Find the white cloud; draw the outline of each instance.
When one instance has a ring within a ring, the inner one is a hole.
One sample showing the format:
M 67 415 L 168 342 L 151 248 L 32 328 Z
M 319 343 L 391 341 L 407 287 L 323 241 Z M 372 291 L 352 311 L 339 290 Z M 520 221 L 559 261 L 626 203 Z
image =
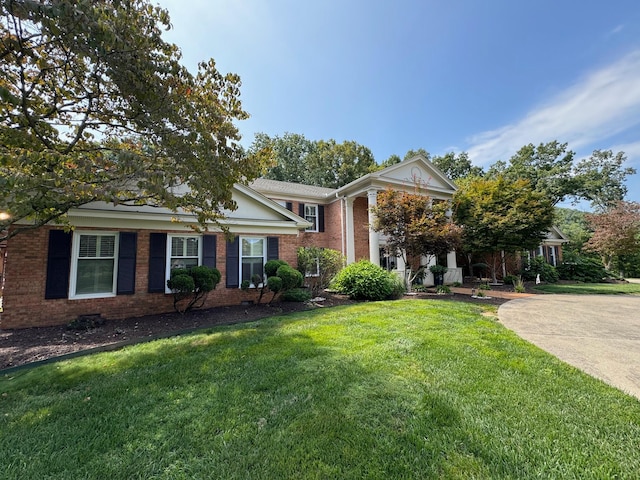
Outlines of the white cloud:
M 468 151 L 471 159 L 475 164 L 486 165 L 501 159 L 506 161 L 522 146 L 529 143 L 536 144 L 553 140 L 568 142 L 571 149 L 605 148 L 601 144 L 615 135 L 640 124 L 640 50 L 636 50 L 614 63 L 590 74 L 558 95 L 549 102 L 534 109 L 522 119 L 513 124 L 473 136 L 469 141 L 470 145 Z

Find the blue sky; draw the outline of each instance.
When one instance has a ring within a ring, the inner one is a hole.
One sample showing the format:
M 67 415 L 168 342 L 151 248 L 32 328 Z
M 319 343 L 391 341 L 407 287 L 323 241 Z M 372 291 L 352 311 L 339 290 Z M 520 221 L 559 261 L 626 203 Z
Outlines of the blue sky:
M 559 1 L 465 0 L 432 1 L 386 0 L 189 0 L 157 0 L 170 14 L 173 26 L 165 38 L 181 47 L 186 65 L 194 71 L 198 61 L 214 58 L 220 71 L 237 73 L 242 77 L 241 100 L 251 119 L 238 123 L 245 147 L 251 144 L 256 131 L 278 136 L 288 132 L 304 134 L 309 140 L 353 140 L 370 148 L 379 163 L 394 153 L 402 157 L 409 149 L 424 148 L 435 156 L 451 151 L 468 151 L 473 164 L 487 166 L 498 160 L 508 160 L 523 144 L 554 141 L 568 142 L 579 158 L 587 157 L 595 148 L 627 152 L 628 164 L 640 170 L 640 2 L 636 0 L 563 0 Z M 628 179 L 628 199 L 640 202 L 640 173 Z

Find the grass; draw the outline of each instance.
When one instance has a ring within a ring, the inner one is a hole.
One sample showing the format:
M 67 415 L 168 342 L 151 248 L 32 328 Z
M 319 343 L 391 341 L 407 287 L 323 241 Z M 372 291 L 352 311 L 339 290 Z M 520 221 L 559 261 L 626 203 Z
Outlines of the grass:
M 392 302 L 368 303 L 308 312 L 241 325 L 225 327 L 34 368 L 0 379 L 0 479 L 181 479 L 204 478 L 236 479 L 489 478 L 636 478 L 640 467 L 640 402 L 580 372 L 518 338 L 473 304 L 444 301 L 407 300 Z
M 640 294 L 640 284 L 636 283 L 621 284 L 599 283 L 595 284 L 583 283 L 577 284 L 553 284 L 537 285 L 534 289 L 545 293 L 562 294 Z

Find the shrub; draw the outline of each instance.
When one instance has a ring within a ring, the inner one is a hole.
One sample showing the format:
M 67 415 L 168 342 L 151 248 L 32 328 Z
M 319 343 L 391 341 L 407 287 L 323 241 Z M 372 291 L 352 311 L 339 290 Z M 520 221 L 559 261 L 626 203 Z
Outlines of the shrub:
M 308 301 L 313 297 L 309 289 L 303 288 L 294 288 L 283 293 L 281 297 L 283 301 L 294 302 L 304 302 Z
M 301 287 L 303 284 L 303 278 L 301 273 L 287 264 L 281 266 L 277 269 L 276 276 L 282 278 L 282 290 L 286 291 L 295 288 Z
M 541 281 L 548 283 L 555 283 L 560 279 L 556 268 L 549 264 L 541 255 L 528 261 L 521 273 L 523 279 L 531 281 L 536 279 L 539 274 Z
M 395 274 L 389 273 L 392 283 L 392 289 L 391 293 L 388 298 L 393 299 L 398 299 L 403 297 L 407 290 L 406 289 L 405 283 L 401 277 Z M 421 287 L 425 287 L 422 284 Z M 418 288 L 417 286 L 413 289 Z
M 451 288 L 446 285 L 438 285 L 436 288 L 436 293 L 439 294 L 451 294 Z
M 461 282 L 457 281 L 452 284 L 453 287 L 462 287 L 463 284 Z
M 557 269 L 560 279 L 590 283 L 597 283 L 607 276 L 604 266 L 600 259 L 578 255 L 568 255 L 565 260 Z
M 488 284 L 484 283 L 485 284 L 480 284 L 478 288 L 480 290 L 491 290 L 491 288 Z
M 517 293 L 525 293 L 526 291 L 522 277 L 518 276 L 513 280 L 514 290 Z
M 265 263 L 264 267 L 264 271 L 267 277 L 271 277 L 276 275 L 278 270 L 281 266 L 288 265 L 284 260 L 270 260 Z
M 333 278 L 345 264 L 345 257 L 341 252 L 332 249 L 316 247 L 301 247 L 297 251 L 298 270 L 302 273 L 309 285 L 312 291 L 312 295 L 316 296 L 323 290 L 327 288 Z
M 204 303 L 209 292 L 215 288 L 221 279 L 221 274 L 217 269 L 204 266 L 196 266 L 185 269 L 175 269 L 171 270 L 170 278 L 167 282 L 167 286 L 172 290 L 174 298 L 174 309 L 179 312 L 183 313 L 192 309 L 201 307 Z
M 508 274 L 503 278 L 503 282 L 505 285 L 508 284 L 515 284 L 519 277 L 516 275 L 512 274 Z
M 363 300 L 381 300 L 389 298 L 394 291 L 394 277 L 384 269 L 366 260 L 361 260 L 346 267 L 339 272 L 332 283 L 332 287 L 341 293 L 345 294 L 354 299 Z

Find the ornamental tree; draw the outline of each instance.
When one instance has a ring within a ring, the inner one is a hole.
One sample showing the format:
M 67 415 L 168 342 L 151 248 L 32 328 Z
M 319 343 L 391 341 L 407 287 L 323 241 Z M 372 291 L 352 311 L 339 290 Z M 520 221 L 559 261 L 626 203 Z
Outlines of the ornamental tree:
M 614 208 L 604 213 L 596 214 L 588 214 L 586 218 L 594 233 L 584 247 L 585 250 L 599 253 L 607 270 L 611 269 L 613 260 L 624 255 L 631 255 L 640 252 L 640 203 L 619 201 Z
M 507 181 L 503 176 L 491 180 L 483 179 L 472 179 L 461 183 L 460 188 L 454 196 L 454 220 L 463 227 L 463 246 L 468 253 L 489 253 L 495 256 L 501 252 L 515 252 L 521 250 L 531 250 L 537 247 L 545 237 L 553 222 L 553 204 L 542 192 L 535 191 L 527 180 Z M 495 261 L 492 269 L 493 281 L 497 282 Z
M 373 209 L 376 218 L 374 229 L 387 237 L 387 248 L 390 254 L 402 258 L 406 266 L 420 262 L 421 257 L 435 257 L 457 249 L 460 245 L 462 231 L 460 227 L 452 222 L 447 214 L 450 208 L 450 203 L 445 201 L 432 201 L 431 197 L 415 193 L 403 192 L 391 189 L 378 193 L 377 204 Z M 423 266 L 412 271 L 405 271 L 405 277 L 408 288 L 417 275 L 421 273 Z
M 170 28 L 169 13 L 145 0 L 9 0 L 0 4 L 0 190 L 0 232 L 9 229 L 8 236 L 51 222 L 66 223 L 65 215 L 72 208 L 97 200 L 117 204 L 145 204 L 193 213 L 200 225 L 220 219 L 224 210 L 236 208 L 231 196 L 233 183 L 247 181 L 260 174 L 261 156 L 246 156 L 239 144 L 240 135 L 233 121 L 248 118 L 239 101 L 240 78 L 234 74 L 220 74 L 213 60 L 200 63 L 195 76 L 180 64 L 181 54 L 177 46 L 162 40 L 161 31 Z

